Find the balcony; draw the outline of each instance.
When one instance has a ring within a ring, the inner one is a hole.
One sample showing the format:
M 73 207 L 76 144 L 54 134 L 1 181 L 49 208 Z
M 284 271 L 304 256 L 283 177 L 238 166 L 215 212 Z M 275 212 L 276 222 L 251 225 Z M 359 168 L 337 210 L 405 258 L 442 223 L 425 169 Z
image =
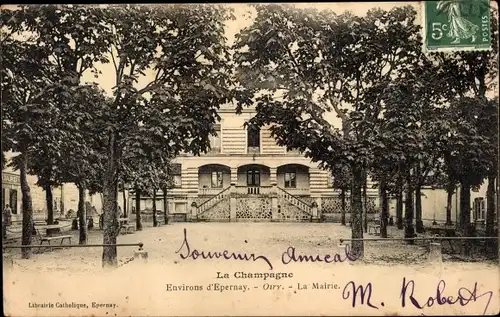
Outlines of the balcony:
M 272 186 L 244 186 L 238 185 L 236 186 L 235 187 L 235 191 L 237 194 L 246 195 L 266 195 L 270 194 Z
M 247 146 L 247 154 L 260 154 L 260 147 L 249 146 L 248 148 Z

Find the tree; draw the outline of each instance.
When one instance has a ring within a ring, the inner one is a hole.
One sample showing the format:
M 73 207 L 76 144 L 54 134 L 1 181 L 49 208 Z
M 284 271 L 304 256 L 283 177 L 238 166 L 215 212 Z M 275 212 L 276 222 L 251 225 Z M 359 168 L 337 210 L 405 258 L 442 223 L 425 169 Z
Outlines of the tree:
M 370 10 L 365 17 L 358 17 L 348 13 L 337 15 L 330 11 L 302 10 L 286 5 L 255 5 L 256 17 L 252 25 L 244 29 L 236 36 L 235 59 L 240 82 L 247 87 L 250 94 L 255 96 L 257 114 L 251 122 L 258 125 L 272 124 L 271 132 L 280 145 L 301 150 L 313 160 L 331 168 L 332 162 L 338 162 L 349 166 L 352 182 L 351 198 L 352 238 L 358 239 L 363 237 L 362 218 L 362 201 L 363 171 L 369 168 L 373 159 L 371 148 L 373 140 L 373 129 L 381 110 L 379 94 L 393 77 L 409 66 L 421 48 L 418 26 L 414 24 L 416 13 L 411 7 L 396 8 L 388 12 L 378 9 Z M 332 111 L 342 120 L 342 127 L 338 127 L 325 119 L 324 114 Z M 363 256 L 363 242 L 357 240 L 352 243 L 354 256 Z
M 120 169 L 120 177 L 123 184 L 130 184 L 133 186 L 136 197 L 136 226 L 137 230 L 142 230 L 142 225 L 140 211 L 140 197 L 141 195 L 153 196 L 153 224 L 155 228 L 158 225 L 155 213 L 156 209 L 156 189 L 163 189 L 165 194 L 166 188 L 171 187 L 172 183 L 172 179 L 169 173 L 171 166 L 171 158 L 167 157 L 152 156 L 144 157 L 137 157 L 132 153 L 125 152 L 121 160 Z
M 213 5 L 172 5 L 161 7 L 128 5 L 124 6 L 114 6 L 104 10 L 105 18 L 103 22 L 112 32 L 109 51 L 115 72 L 115 84 L 113 101 L 110 108 L 111 120 L 106 132 L 108 161 L 104 178 L 104 226 L 103 245 L 116 244 L 116 191 L 119 173 L 119 162 L 124 150 L 141 154 L 161 152 L 174 156 L 181 151 L 189 151 L 196 154 L 206 149 L 209 143 L 208 134 L 213 131 L 219 105 L 231 100 L 233 96 L 230 87 L 229 51 L 225 44 L 224 29 L 225 21 L 233 17 L 226 7 Z M 103 266 L 117 266 L 116 246 L 105 246 L 103 252 Z M 148 71 L 154 71 L 148 83 L 142 87 L 137 87 L 139 78 Z
M 48 82 L 47 89 L 40 93 L 46 103 L 51 107 L 53 115 L 46 118 L 47 129 L 39 132 L 40 146 L 33 149 L 33 156 L 29 163 L 30 172 L 38 176 L 39 180 L 38 184 L 45 188 L 46 193 L 48 212 L 48 223 L 51 224 L 53 220 L 52 192 L 51 187 L 60 183 L 57 179 L 60 171 L 56 163 L 63 156 L 61 146 L 66 144 L 68 133 L 76 137 L 79 131 L 72 126 L 77 123 L 68 120 L 74 107 L 67 107 L 74 93 L 70 88 L 79 86 L 82 75 L 88 70 L 92 70 L 97 74 L 94 64 L 98 62 L 106 62 L 105 53 L 108 47 L 105 40 L 106 27 L 99 23 L 103 18 L 99 9 L 95 7 L 79 5 L 27 5 L 7 13 L 8 21 L 7 28 L 9 32 L 6 39 L 15 34 L 24 41 L 23 36 L 28 36 L 28 41 L 44 52 L 44 62 L 31 65 L 40 73 L 41 80 Z M 83 112 L 77 119 L 88 118 L 91 114 Z M 79 209 L 83 211 L 83 202 L 79 202 Z M 61 114 L 68 116 L 61 120 Z M 77 143 L 75 150 L 79 148 Z M 83 109 L 88 111 L 93 109 Z
M 32 233 L 33 214 L 30 187 L 27 180 L 29 162 L 36 150 L 41 148 L 48 129 L 50 129 L 51 115 L 55 110 L 47 98 L 53 88 L 52 83 L 47 75 L 53 72 L 46 50 L 38 45 L 36 35 L 27 35 L 21 40 L 18 35 L 23 31 L 23 15 L 13 11 L 4 10 L 1 17 L 2 21 L 2 72 L 2 139 L 8 142 L 3 143 L 2 151 L 12 151 L 19 154 L 12 159 L 13 167 L 20 170 L 20 177 L 22 197 L 22 212 L 23 218 L 22 245 L 31 245 Z M 22 248 L 22 258 L 29 258 L 31 254 L 31 248 Z
M 476 187 L 481 185 L 488 171 L 490 165 L 488 148 L 491 146 L 488 138 L 480 134 L 479 130 L 481 123 L 478 119 L 481 106 L 481 99 L 467 97 L 463 97 L 451 103 L 449 108 L 448 117 L 450 121 L 450 129 L 448 141 L 448 150 L 445 157 L 445 161 L 451 177 L 457 181 L 460 185 L 460 213 L 458 223 L 459 232 L 464 236 L 471 236 L 473 229 L 470 222 L 470 213 L 471 209 L 470 192 L 471 188 Z M 467 243 L 464 242 L 463 252 L 468 253 Z
M 72 182 L 77 186 L 79 194 L 78 213 L 80 234 L 79 239 L 79 244 L 85 244 L 87 240 L 87 217 L 85 205 L 85 199 L 87 190 L 95 188 L 102 181 L 101 176 L 104 172 L 105 156 L 105 143 L 99 132 L 107 125 L 107 110 L 109 106 L 103 91 L 94 85 L 81 85 L 70 88 L 68 102 L 59 104 L 65 106 L 60 112 L 65 114 L 61 118 L 61 125 L 64 126 L 65 136 L 61 151 L 62 155 L 57 163 L 61 170 L 60 179 L 65 182 Z
M 487 159 L 489 163 L 487 169 L 487 179 L 488 183 L 486 200 L 487 198 L 486 227 L 486 235 L 490 237 L 494 236 L 494 227 L 496 207 L 495 204 L 495 181 L 497 180 L 498 168 L 498 96 L 493 100 L 483 100 L 484 102 L 480 103 L 480 112 L 478 120 L 479 122 L 479 133 L 488 140 L 487 153 Z
M 484 122 L 484 113 L 496 114 L 494 107 L 488 106 L 487 92 L 492 90 L 497 86 L 498 74 L 498 10 L 484 6 L 479 6 L 475 3 L 471 3 L 465 10 L 475 10 L 483 15 L 491 15 L 491 28 L 492 50 L 477 52 L 459 52 L 452 54 L 436 54 L 435 59 L 441 64 L 449 79 L 446 85 L 455 94 L 450 100 L 451 105 L 449 118 L 451 127 L 449 133 L 453 138 L 448 147 L 444 150 L 448 179 L 448 195 L 450 195 L 452 184 L 460 182 L 460 213 L 459 228 L 463 235 L 470 234 L 470 187 L 481 184 L 481 177 L 488 178 L 488 184 L 495 182 L 497 166 L 497 143 L 494 137 L 497 131 L 490 118 Z M 494 212 L 494 186 L 488 186 L 487 194 L 491 203 L 487 210 Z M 464 124 L 472 129 L 467 131 L 456 126 L 456 121 L 468 123 Z M 474 165 L 468 177 L 465 168 Z M 467 106 L 480 109 L 463 109 Z M 479 147 L 475 153 L 471 147 Z M 486 214 L 490 218 L 490 223 L 494 216 Z M 464 144 L 468 144 L 469 148 L 463 148 Z M 453 149 L 454 144 L 458 146 L 457 150 Z M 491 224 L 487 230 L 493 230 Z M 494 162 L 489 159 L 495 156 Z M 482 143 L 489 139 L 490 142 Z M 457 114 L 452 113 L 457 110 Z

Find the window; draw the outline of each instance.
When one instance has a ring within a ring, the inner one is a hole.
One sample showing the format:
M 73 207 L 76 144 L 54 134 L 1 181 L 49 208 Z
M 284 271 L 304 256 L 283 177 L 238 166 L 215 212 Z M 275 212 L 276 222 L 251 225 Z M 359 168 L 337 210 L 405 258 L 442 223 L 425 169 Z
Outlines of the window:
M 221 151 L 221 125 L 219 124 L 215 126 L 215 129 L 216 135 L 210 135 L 209 138 L 210 142 L 211 152 L 218 153 L 222 152 Z
M 475 220 L 483 220 L 485 219 L 486 207 L 485 201 L 483 197 L 478 197 L 480 198 L 475 198 L 474 203 L 474 214 Z
M 296 188 L 296 172 L 287 172 L 284 174 L 285 180 L 285 188 Z
M 182 185 L 182 179 L 181 168 L 181 164 L 172 164 L 172 165 L 170 169 L 170 175 L 171 175 L 173 179 L 173 183 L 174 187 L 181 187 Z
M 247 171 L 247 186 L 260 186 L 260 171 L 256 169 L 251 169 Z
M 252 126 L 248 126 L 247 132 L 248 146 L 249 147 L 260 147 L 260 129 L 257 127 Z
M 213 171 L 211 175 L 211 187 L 214 188 L 222 188 L 223 186 L 223 172 L 221 171 Z

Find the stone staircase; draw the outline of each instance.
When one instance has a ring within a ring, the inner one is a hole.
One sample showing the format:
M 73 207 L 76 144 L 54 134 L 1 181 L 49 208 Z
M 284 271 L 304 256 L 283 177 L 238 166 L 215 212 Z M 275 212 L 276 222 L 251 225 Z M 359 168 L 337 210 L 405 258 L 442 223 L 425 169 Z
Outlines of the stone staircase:
M 269 215 L 261 219 L 268 217 L 269 220 L 274 219 L 277 221 L 294 221 L 309 222 L 313 221 L 313 210 L 314 206 L 303 199 L 288 192 L 282 188 L 276 186 L 276 193 L 272 193 L 265 188 L 257 194 L 252 188 L 252 193 L 247 193 L 247 188 L 236 188 L 231 191 L 231 187 L 227 187 L 209 199 L 197 206 L 196 221 L 229 221 L 231 216 L 230 205 L 230 197 L 236 197 L 236 215 L 235 220 L 247 218 L 241 216 L 242 211 L 255 212 L 259 215 L 256 219 L 261 218 L 261 214 L 264 207 L 257 208 L 253 205 L 263 202 L 260 200 L 269 200 L 268 205 L 264 204 L 269 207 Z M 270 199 L 278 199 L 278 209 L 273 211 L 274 216 L 271 216 L 271 206 Z M 268 197 L 269 193 L 276 198 Z
M 214 217 L 208 217 L 212 212 L 220 203 L 224 202 L 228 202 L 231 191 L 230 192 L 231 187 L 227 187 L 220 192 L 204 202 L 197 207 L 197 211 L 196 216 L 198 220 L 202 220 L 210 218 Z M 216 218 L 221 218 L 226 219 L 226 213 L 227 212 L 221 211 L 219 217 Z M 227 218 L 230 218 L 228 213 Z M 212 219 L 215 220 L 217 219 Z M 218 219 L 221 220 L 223 219 Z
M 282 188 L 278 187 L 276 187 L 277 189 L 277 193 L 278 199 L 281 199 L 285 201 L 292 206 L 296 207 L 302 214 L 301 217 L 303 221 L 306 217 L 312 220 L 313 214 L 312 210 L 313 206 L 300 198 L 288 192 Z

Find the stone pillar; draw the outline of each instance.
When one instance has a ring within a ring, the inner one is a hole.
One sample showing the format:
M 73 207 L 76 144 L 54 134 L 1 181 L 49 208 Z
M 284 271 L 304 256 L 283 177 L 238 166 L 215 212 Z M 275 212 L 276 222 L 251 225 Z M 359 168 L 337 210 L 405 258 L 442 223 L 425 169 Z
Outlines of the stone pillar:
M 231 167 L 231 186 L 236 185 L 238 180 L 238 169 L 234 167 Z
M 229 221 L 236 221 L 236 209 L 237 199 L 235 195 L 234 196 L 235 190 L 235 183 L 233 183 L 231 184 L 230 195 L 230 217 Z M 233 172 L 232 171 L 231 177 L 233 177 Z
M 137 251 L 134 252 L 134 259 L 137 260 L 144 262 L 147 262 L 148 260 L 148 252 L 143 250 L 142 251 L 142 248 Z
M 196 202 L 194 201 L 193 201 L 190 206 L 191 210 L 191 213 L 190 214 L 188 212 L 188 216 L 189 215 L 191 220 L 193 220 L 197 219 L 197 207 L 198 207 Z
M 277 185 L 275 181 L 273 184 L 272 182 L 272 186 L 270 194 L 271 199 L 272 217 L 272 221 L 276 221 L 279 219 L 278 208 L 278 204 Z
M 440 242 L 431 242 L 429 246 L 429 251 L 428 260 L 430 263 L 434 263 L 437 264 L 442 263 L 442 259 L 441 244 Z
M 277 184 L 277 168 L 272 168 L 274 167 L 270 168 L 270 185 L 273 186 Z
M 315 200 L 315 201 L 317 205 L 318 215 L 318 219 L 321 219 L 322 217 L 322 199 L 321 197 L 317 197 Z
M 318 220 L 318 207 L 316 202 L 314 201 L 311 206 L 311 210 L 312 220 L 313 222 L 317 222 Z

